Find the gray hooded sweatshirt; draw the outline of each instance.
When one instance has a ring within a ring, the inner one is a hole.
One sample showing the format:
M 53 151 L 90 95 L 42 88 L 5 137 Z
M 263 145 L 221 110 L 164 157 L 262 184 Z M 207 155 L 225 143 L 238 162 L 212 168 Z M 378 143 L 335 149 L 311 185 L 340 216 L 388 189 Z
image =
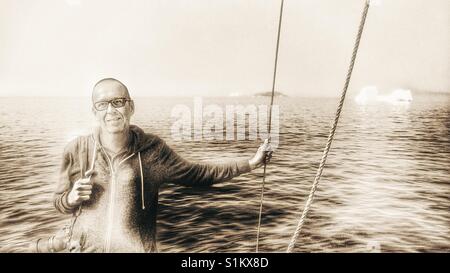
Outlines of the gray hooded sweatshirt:
M 155 135 L 144 133 L 139 127 L 132 125 L 130 129 L 130 140 L 126 150 L 113 158 L 109 157 L 100 143 L 97 129 L 92 135 L 78 137 L 67 145 L 64 151 L 60 175 L 54 200 L 55 207 L 62 213 L 76 213 L 80 207 L 73 207 L 68 204 L 67 197 L 75 181 L 83 177 L 88 169 L 93 169 L 94 173 L 90 179 L 94 182 L 90 200 L 82 202 L 81 213 L 75 222 L 72 239 L 82 241 L 82 251 L 97 252 L 156 252 L 156 221 L 159 189 L 162 183 L 168 182 L 188 186 L 208 186 L 214 183 L 227 180 L 251 170 L 247 159 L 219 165 L 199 164 L 188 162 L 175 153 L 162 139 Z

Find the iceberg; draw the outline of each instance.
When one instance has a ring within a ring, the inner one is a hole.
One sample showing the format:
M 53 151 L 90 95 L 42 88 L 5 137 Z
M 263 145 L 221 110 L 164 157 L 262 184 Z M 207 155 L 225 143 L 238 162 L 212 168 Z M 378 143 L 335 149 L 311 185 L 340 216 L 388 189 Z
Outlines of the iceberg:
M 360 92 L 355 98 L 355 102 L 359 104 L 366 104 L 377 100 L 379 96 L 378 94 L 378 90 L 376 86 L 367 86 L 369 87 L 364 87 Z
M 412 102 L 413 98 L 411 90 L 403 89 L 398 89 L 394 90 L 391 94 L 387 95 L 380 95 L 378 90 L 376 86 L 369 86 L 363 88 L 360 92 L 355 98 L 355 102 L 358 104 L 365 104 L 377 102 L 385 102 L 394 104 L 401 103 L 407 103 Z
M 396 89 L 398 90 L 394 90 L 388 97 L 388 100 L 392 102 L 410 102 L 413 100 L 411 91 L 410 90 L 400 89 Z

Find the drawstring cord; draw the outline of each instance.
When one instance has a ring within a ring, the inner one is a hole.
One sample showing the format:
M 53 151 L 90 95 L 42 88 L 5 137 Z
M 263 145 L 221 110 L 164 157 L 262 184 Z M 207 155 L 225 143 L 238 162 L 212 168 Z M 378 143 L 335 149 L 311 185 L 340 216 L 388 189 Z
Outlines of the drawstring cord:
M 140 152 L 138 152 L 138 157 L 140 166 L 140 170 L 141 188 L 141 194 L 142 210 L 145 210 L 145 206 L 144 191 L 144 183 L 143 172 L 141 156 Z
M 97 151 L 97 144 L 94 138 L 93 137 L 94 146 L 92 160 L 90 168 L 86 173 L 88 172 L 92 172 L 94 170 L 95 162 Z

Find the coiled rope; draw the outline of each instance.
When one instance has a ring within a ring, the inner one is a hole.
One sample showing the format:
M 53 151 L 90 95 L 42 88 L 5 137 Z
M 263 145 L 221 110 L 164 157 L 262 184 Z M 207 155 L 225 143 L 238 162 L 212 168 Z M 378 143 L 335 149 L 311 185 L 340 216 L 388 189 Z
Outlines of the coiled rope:
M 271 100 L 269 108 L 268 129 L 268 144 L 271 140 L 271 130 L 272 112 L 274 97 L 275 88 L 277 71 L 278 56 L 280 36 L 282 19 L 283 9 L 284 0 L 281 0 L 279 19 L 276 48 L 275 57 L 273 77 L 272 85 Z M 257 229 L 256 248 L 256 253 L 258 253 L 259 245 L 261 218 L 263 206 L 264 190 L 266 174 L 266 160 L 264 160 L 263 174 L 261 190 L 260 199 L 260 205 L 258 223 Z
M 287 250 L 288 253 L 292 252 L 298 237 L 300 233 L 307 215 L 310 209 L 314 196 L 316 190 L 322 174 L 331 145 L 337 126 L 341 112 L 344 102 L 346 94 L 350 81 L 356 58 L 365 23 L 369 8 L 370 4 L 370 0 L 367 0 L 365 5 L 356 40 L 354 47 L 350 65 L 348 70 L 346 80 L 341 97 L 332 128 L 331 128 L 323 155 L 312 186 L 307 200 L 302 214 Z

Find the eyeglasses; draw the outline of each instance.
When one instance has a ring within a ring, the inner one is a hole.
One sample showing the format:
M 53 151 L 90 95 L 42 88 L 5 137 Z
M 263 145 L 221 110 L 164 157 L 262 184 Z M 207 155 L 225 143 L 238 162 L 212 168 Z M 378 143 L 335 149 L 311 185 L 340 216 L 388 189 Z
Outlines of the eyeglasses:
M 123 107 L 126 103 L 127 101 L 131 101 L 130 99 L 126 98 L 114 98 L 114 99 L 107 101 L 101 101 L 94 103 L 94 108 L 98 111 L 102 111 L 107 109 L 110 103 L 114 108 L 119 108 Z

